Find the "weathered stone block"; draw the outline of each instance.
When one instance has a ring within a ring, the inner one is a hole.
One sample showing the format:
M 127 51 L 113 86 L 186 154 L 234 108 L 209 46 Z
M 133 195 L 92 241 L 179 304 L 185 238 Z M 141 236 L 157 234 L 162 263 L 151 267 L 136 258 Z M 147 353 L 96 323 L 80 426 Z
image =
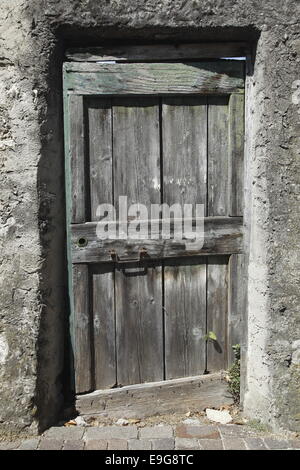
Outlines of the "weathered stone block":
M 86 439 L 126 439 L 133 439 L 137 438 L 138 434 L 137 427 L 135 426 L 128 426 L 124 427 L 116 426 L 106 426 L 104 427 L 91 427 L 86 429 Z
M 212 425 L 199 425 L 201 426 L 193 425 L 178 425 L 176 428 L 176 437 L 184 438 L 188 438 L 211 439 L 217 439 L 221 436 L 217 427 Z
M 149 439 L 168 438 L 172 438 L 173 436 L 173 431 L 172 426 L 162 425 L 163 426 L 158 425 L 157 426 L 140 428 L 142 429 L 139 430 L 139 435 L 141 439 Z
M 152 442 L 152 449 L 155 450 L 173 450 L 174 448 L 175 443 L 174 438 L 161 438 L 159 439 L 153 439 Z
M 175 449 L 178 450 L 200 450 L 200 447 L 198 439 L 188 438 L 183 438 L 177 437 L 175 440 Z
M 63 444 L 64 443 L 63 440 L 55 439 L 42 438 L 40 442 L 39 449 L 40 450 L 62 450 Z
M 130 439 L 128 442 L 128 449 L 131 450 L 151 450 L 151 441 L 147 439 Z

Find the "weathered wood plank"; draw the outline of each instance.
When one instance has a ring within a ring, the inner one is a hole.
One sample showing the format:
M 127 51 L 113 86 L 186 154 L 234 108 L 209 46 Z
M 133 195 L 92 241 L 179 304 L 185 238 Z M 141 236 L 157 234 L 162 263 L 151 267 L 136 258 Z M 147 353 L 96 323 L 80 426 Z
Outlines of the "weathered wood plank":
M 116 270 L 116 311 L 117 333 L 117 378 L 118 384 L 124 385 L 163 379 L 162 290 L 161 267 L 156 264 L 148 266 L 144 271 L 143 266 L 138 266 L 135 273 L 126 269 Z M 160 185 L 159 110 L 158 98 L 149 97 L 133 98 L 113 98 L 113 115 L 114 183 L 114 191 L 115 205 L 118 209 L 118 197 L 126 194 L 128 206 L 132 204 L 143 204 L 150 209 L 150 203 L 160 203 Z
M 86 219 L 86 195 L 85 172 L 85 143 L 84 120 L 83 96 L 71 95 L 69 99 L 70 127 L 70 133 L 69 137 L 70 141 L 70 154 L 72 183 L 72 198 L 71 223 L 77 223 L 84 222 Z
M 112 203 L 113 190 L 112 179 L 112 123 L 111 98 L 101 98 L 97 97 L 89 100 L 87 104 L 88 114 L 89 144 L 89 162 L 90 184 L 90 198 L 91 220 L 97 220 L 96 212 L 99 204 L 104 203 Z
M 215 333 L 217 341 L 207 340 L 207 370 L 210 372 L 226 369 L 227 365 L 227 320 L 228 298 L 228 257 L 222 256 L 218 257 L 209 257 L 207 264 L 207 331 Z
M 226 60 L 219 62 L 166 63 L 145 63 L 141 64 L 127 63 L 120 64 L 74 63 L 65 63 L 64 67 L 67 77 L 67 89 L 72 93 L 79 93 L 83 95 L 96 94 L 115 94 L 119 95 L 126 94 L 144 94 L 160 95 L 173 94 L 226 94 L 243 92 L 244 82 L 244 67 L 242 62 Z
M 229 189 L 228 174 L 228 97 L 211 97 L 208 101 L 208 216 L 221 216 L 228 215 L 228 193 Z
M 77 396 L 76 403 L 76 408 L 80 415 L 104 415 L 110 418 L 133 418 L 142 419 L 148 416 L 152 416 L 173 413 L 175 409 L 177 413 L 198 412 L 213 407 L 218 408 L 223 405 L 233 404 L 232 398 L 228 392 L 228 385 L 222 377 L 221 373 L 215 373 L 206 375 L 139 385 L 133 385 L 111 390 L 98 391 L 85 395 Z
M 76 393 L 83 393 L 92 390 L 92 380 L 91 373 L 92 367 L 91 344 L 91 329 L 90 318 L 89 295 L 89 280 L 88 265 L 73 265 L 73 285 L 74 307 L 74 337 L 75 341 L 74 346 L 75 381 Z
M 244 94 L 231 94 L 229 101 L 229 140 L 228 138 L 229 151 L 229 215 L 234 216 L 242 216 L 243 214 L 244 203 L 243 199 L 244 181 L 243 182 L 244 174 Z
M 162 133 L 163 167 L 164 174 L 163 179 L 163 201 L 169 205 L 176 204 L 202 204 L 206 207 L 207 182 L 207 99 L 204 97 L 171 97 L 162 99 Z
M 116 339 L 117 349 L 117 377 L 118 385 L 136 384 L 144 382 L 163 380 L 163 343 L 162 320 L 162 285 L 161 266 L 152 262 L 138 265 L 132 270 L 123 269 L 116 271 L 116 325 L 117 335 Z
M 108 46 L 89 48 L 71 48 L 66 51 L 66 58 L 72 61 L 87 62 L 93 62 L 109 60 L 118 61 L 146 61 L 200 59 L 211 58 L 234 57 L 243 57 L 247 54 L 249 47 L 247 43 L 241 42 L 217 42 L 215 43 L 181 44 L 177 45 L 140 45 Z
M 93 330 L 94 352 L 95 382 L 95 388 L 100 389 L 111 388 L 116 385 L 116 379 L 117 381 L 115 335 L 116 337 L 115 312 L 114 289 L 114 270 L 112 265 L 100 265 L 93 268 L 92 276 L 93 306 Z
M 234 362 L 234 353 L 232 347 L 237 344 L 244 346 L 245 339 L 244 335 L 245 319 L 245 286 L 246 288 L 245 279 L 245 257 L 243 254 L 239 255 L 233 255 L 230 256 L 229 263 L 229 272 L 228 276 L 229 280 L 228 293 L 228 367 Z
M 118 209 L 118 197 L 126 195 L 128 206 L 132 204 L 143 204 L 150 207 L 151 203 L 160 203 L 160 172 L 159 105 L 158 98 L 152 97 L 119 98 L 113 98 L 113 138 L 114 160 L 114 195 L 115 205 Z
M 205 339 L 206 329 L 206 260 L 202 261 L 191 259 L 187 259 L 164 263 L 164 305 L 165 327 L 165 361 L 166 379 L 198 375 L 205 372 L 206 365 L 206 343 Z
M 145 248 L 150 258 L 170 258 L 180 256 L 189 256 L 213 254 L 222 254 L 243 253 L 243 223 L 242 218 L 228 217 L 212 217 L 204 219 L 204 243 L 202 248 L 193 247 L 189 240 L 178 241 L 174 239 L 159 239 L 159 232 L 157 232 L 157 239 L 135 239 L 129 238 L 124 240 L 112 239 L 98 239 L 96 233 L 97 223 L 75 224 L 71 226 L 72 234 L 72 259 L 74 263 L 94 262 L 109 262 L 112 260 L 111 251 L 115 251 L 120 257 L 137 258 L 140 249 Z M 82 238 L 86 240 L 86 246 L 78 247 L 78 241 Z M 174 231 L 174 224 L 171 220 L 171 236 Z
M 164 269 L 164 305 L 165 327 L 165 362 L 166 378 L 175 378 L 199 374 L 205 372 L 206 358 L 206 345 L 205 341 L 206 321 L 206 263 L 198 259 L 190 258 L 187 262 L 186 258 L 166 263 Z M 181 97 L 162 98 L 162 138 L 163 160 L 163 201 L 169 205 L 176 204 L 203 204 L 206 208 L 207 132 L 207 99 L 203 97 Z

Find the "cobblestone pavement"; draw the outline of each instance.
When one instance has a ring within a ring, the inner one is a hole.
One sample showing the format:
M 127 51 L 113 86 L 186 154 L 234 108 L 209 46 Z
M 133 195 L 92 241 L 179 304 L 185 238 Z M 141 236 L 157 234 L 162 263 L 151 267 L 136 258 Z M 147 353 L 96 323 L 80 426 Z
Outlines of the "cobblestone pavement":
M 67 427 L 63 426 L 53 427 L 48 430 L 42 435 L 37 437 L 11 442 L 0 441 L 0 450 L 137 450 L 267 450 L 280 449 L 300 450 L 300 437 L 295 438 L 276 436 L 269 433 L 260 433 L 251 429 L 247 426 L 232 424 L 223 425 L 213 424 L 205 424 L 200 421 L 190 420 L 192 424 L 182 422 L 174 425 L 160 424 L 150 426 L 126 425 L 128 426 L 110 425 L 94 427 L 90 426 L 86 427 L 78 426 Z

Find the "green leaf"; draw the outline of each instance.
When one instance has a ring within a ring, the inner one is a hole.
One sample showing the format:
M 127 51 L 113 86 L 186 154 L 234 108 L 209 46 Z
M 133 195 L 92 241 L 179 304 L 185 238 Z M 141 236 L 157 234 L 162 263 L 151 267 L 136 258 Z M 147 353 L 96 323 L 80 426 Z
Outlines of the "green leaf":
M 211 331 L 208 333 L 209 340 L 210 339 L 216 341 L 217 339 L 217 337 L 215 333 Z
M 217 341 L 217 337 L 215 333 L 213 331 L 209 331 L 208 334 L 205 335 L 205 339 L 206 341 L 208 340 Z

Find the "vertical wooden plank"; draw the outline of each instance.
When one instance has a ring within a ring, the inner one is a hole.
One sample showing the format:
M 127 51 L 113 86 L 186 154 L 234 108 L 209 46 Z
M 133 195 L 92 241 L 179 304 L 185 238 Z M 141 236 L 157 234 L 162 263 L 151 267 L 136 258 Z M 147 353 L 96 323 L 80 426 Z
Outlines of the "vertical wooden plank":
M 93 268 L 92 282 L 93 286 L 93 336 L 94 373 L 95 389 L 112 388 L 116 383 L 115 320 L 114 289 L 114 270 L 111 265 L 101 265 Z M 96 97 L 88 100 L 87 105 L 89 140 L 89 154 L 90 198 L 91 220 L 97 220 L 96 212 L 100 203 L 112 203 L 113 199 L 112 162 L 112 114 L 110 98 Z
M 96 213 L 98 205 L 104 203 L 112 203 L 113 192 L 112 175 L 112 125 L 111 98 L 101 98 L 97 97 L 89 100 L 87 104 L 88 108 L 89 147 L 90 181 L 90 195 L 91 221 L 97 220 Z
M 79 95 L 69 95 L 69 102 L 70 124 L 70 154 L 71 164 L 72 186 L 72 211 L 71 222 L 76 223 L 85 222 L 86 218 L 86 193 L 85 170 L 85 143 L 84 120 L 84 111 L 83 96 Z
M 208 98 L 208 201 L 207 208 L 209 216 L 215 216 L 228 215 L 229 210 L 228 203 L 229 186 L 228 169 L 228 97 L 217 96 Z M 228 288 L 227 283 L 228 258 L 223 256 L 217 257 L 209 257 L 207 263 L 207 332 L 212 331 L 217 337 L 216 341 L 208 340 L 207 345 L 207 370 L 211 372 L 227 368 L 227 306 Z
M 244 174 L 244 94 L 231 94 L 229 102 L 229 139 L 228 143 L 229 149 L 229 215 L 234 216 L 243 216 L 243 194 L 244 186 L 243 182 Z
M 163 98 L 162 103 L 162 138 L 163 160 L 163 196 L 164 202 L 170 205 L 176 203 L 185 204 L 193 204 L 197 203 L 206 205 L 207 181 L 207 101 L 206 97 L 174 97 L 170 98 Z
M 73 283 L 73 272 L 71 252 L 71 236 L 70 225 L 72 217 L 72 188 L 71 169 L 70 136 L 70 101 L 67 92 L 67 75 L 64 71 L 63 77 L 64 95 L 64 133 L 65 167 L 65 187 L 66 209 L 66 241 L 67 245 L 66 249 L 67 253 L 68 287 L 68 299 L 70 308 L 69 315 L 69 335 L 67 339 L 68 355 L 70 366 L 70 388 L 74 394 L 75 392 L 75 371 L 74 356 L 75 342 L 74 319 L 74 310 Z
M 129 272 L 125 269 L 116 270 L 116 308 L 117 376 L 118 384 L 125 385 L 163 379 L 163 343 L 162 320 L 162 285 L 161 266 L 149 266 L 145 271 L 139 267 L 136 273 Z M 159 111 L 158 98 L 113 98 L 113 148 L 114 170 L 114 191 L 115 205 L 118 206 L 118 196 L 128 196 L 128 206 L 133 203 L 143 203 L 149 208 L 151 203 L 160 203 L 160 150 L 159 127 Z
M 160 149 L 159 126 L 159 103 L 158 98 L 147 97 L 135 98 L 113 98 L 113 142 L 114 164 L 114 185 L 115 203 L 118 207 L 118 197 L 125 195 L 128 197 L 128 205 L 135 203 L 140 203 L 148 206 L 152 203 L 160 203 Z
M 93 268 L 92 278 L 93 280 L 93 329 L 94 351 L 95 379 L 95 389 L 112 388 L 116 383 L 116 361 L 115 338 L 116 333 L 115 326 L 114 283 L 114 270 L 112 265 L 103 264 Z
M 212 342 L 210 339 L 207 343 L 207 370 L 210 372 L 225 369 L 227 366 L 227 319 L 228 285 L 228 257 L 223 256 L 208 257 L 207 268 L 207 331 L 215 333 L 217 340 Z
M 220 96 L 208 98 L 208 212 L 207 216 L 215 216 L 228 215 L 228 130 L 228 97 Z
M 118 385 L 124 385 L 163 380 L 163 342 L 162 331 L 163 327 L 162 320 L 162 289 L 161 266 L 152 262 L 146 269 L 137 266 L 134 270 L 123 269 L 116 272 L 116 297 L 117 331 L 117 373 Z
M 172 263 L 168 262 L 164 269 L 164 305 L 165 327 L 165 367 L 167 379 L 200 374 L 204 372 L 206 363 L 206 345 L 205 341 L 206 325 L 206 265 L 203 259 L 191 259 L 187 261 L 182 260 Z M 174 97 L 162 99 L 162 123 L 163 175 L 163 201 L 170 205 L 175 203 L 184 204 L 204 204 L 206 210 L 207 182 L 207 99 L 198 97 Z
M 75 340 L 74 350 L 75 378 L 76 393 L 82 393 L 90 391 L 92 387 L 91 366 L 92 368 L 91 347 L 91 330 L 90 319 L 89 296 L 89 281 L 88 266 L 85 264 L 73 265 L 73 285 L 74 307 L 74 318 Z
M 206 364 L 206 343 L 205 339 L 206 329 L 206 260 L 192 259 L 187 260 L 179 260 L 172 262 L 165 262 L 164 273 L 165 303 L 164 311 L 165 313 L 165 345 L 166 379 L 171 379 L 202 374 L 205 372 Z
M 229 283 L 228 290 L 229 288 L 228 303 L 228 366 L 230 366 L 234 360 L 234 355 L 232 347 L 237 344 L 244 345 L 245 307 L 245 275 L 244 270 L 245 256 L 234 254 L 230 256 L 229 263 Z

